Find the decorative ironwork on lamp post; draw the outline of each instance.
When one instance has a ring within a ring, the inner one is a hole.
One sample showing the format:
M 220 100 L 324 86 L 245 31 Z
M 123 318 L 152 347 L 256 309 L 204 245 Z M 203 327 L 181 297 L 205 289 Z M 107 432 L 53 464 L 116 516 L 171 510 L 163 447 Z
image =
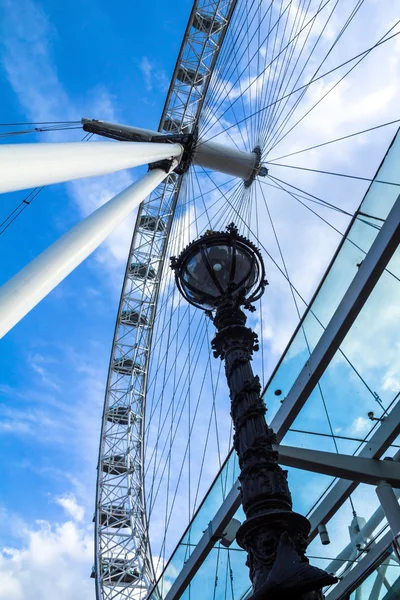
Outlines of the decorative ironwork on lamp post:
M 278 442 L 272 430 L 268 427 L 265 419 L 266 407 L 262 398 L 259 378 L 253 374 L 251 363 L 253 352 L 258 350 L 258 337 L 246 324 L 246 316 L 240 307 L 255 311 L 253 303 L 261 297 L 267 284 L 261 253 L 249 240 L 240 235 L 232 222 L 225 232 L 209 231 L 186 247 L 178 258 L 172 256 L 171 264 L 179 291 L 189 303 L 206 311 L 215 324 L 217 332 L 212 342 L 215 357 L 225 360 L 225 370 L 231 398 L 231 414 L 235 430 L 234 446 L 239 458 L 242 503 L 246 519 L 237 532 L 237 542 L 248 554 L 247 563 L 253 588 L 252 600 L 323 600 L 322 587 L 335 583 L 337 579 L 318 568 L 310 565 L 305 555 L 310 524 L 308 520 L 292 510 L 292 500 L 287 481 L 287 471 L 282 470 L 278 463 L 278 454 L 272 447 Z

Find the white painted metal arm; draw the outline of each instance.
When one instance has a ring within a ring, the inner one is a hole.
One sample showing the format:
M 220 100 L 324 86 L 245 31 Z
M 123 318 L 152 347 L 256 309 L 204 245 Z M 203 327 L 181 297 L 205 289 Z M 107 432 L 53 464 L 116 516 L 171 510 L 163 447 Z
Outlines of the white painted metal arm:
M 0 337 L 2 337 L 101 244 L 106 238 L 166 177 L 166 172 L 161 169 L 155 169 L 148 172 L 145 176 L 109 201 L 71 229 L 0 288 Z M 172 169 L 177 165 L 175 160 Z
M 117 142 L 92 142 L 88 143 L 73 142 L 65 143 L 0 144 L 0 193 L 31 188 L 88 177 L 101 175 L 154 162 L 172 157 L 180 157 L 183 148 L 180 144 L 158 143 Z

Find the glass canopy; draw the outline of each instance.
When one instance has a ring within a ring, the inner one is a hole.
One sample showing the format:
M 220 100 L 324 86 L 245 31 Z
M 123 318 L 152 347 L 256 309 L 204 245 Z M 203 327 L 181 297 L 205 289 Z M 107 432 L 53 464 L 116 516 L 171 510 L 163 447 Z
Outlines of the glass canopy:
M 398 369 L 400 362 L 400 305 L 398 301 L 400 288 L 400 253 L 399 248 L 391 260 L 333 359 L 284 438 L 284 445 L 357 455 L 363 449 L 399 399 L 400 377 Z M 397 133 L 346 234 L 322 282 L 265 389 L 264 397 L 268 409 L 267 418 L 270 422 L 279 409 L 320 338 L 352 281 L 398 196 L 399 192 L 400 135 Z M 362 528 L 379 510 L 379 502 L 373 486 L 359 485 L 326 525 L 332 542 L 324 547 L 318 537 L 309 546 L 308 555 L 312 563 L 323 568 L 334 568 L 336 573 L 344 576 L 363 560 L 368 545 L 375 544 L 388 530 L 386 518 L 376 518 L 376 526 L 362 542 L 359 549 L 354 545 L 343 558 L 337 558 L 346 546 L 353 544 L 355 527 Z M 217 540 L 186 589 L 184 597 L 238 600 L 249 592 L 248 570 L 245 564 L 246 554 L 233 542 L 229 548 Z M 165 597 L 234 484 L 238 475 L 236 456 L 231 451 L 220 472 L 164 570 L 153 593 L 154 600 Z M 334 483 L 332 477 L 289 468 L 289 481 L 294 501 L 294 509 L 309 516 Z M 364 582 L 366 599 L 387 600 L 400 597 L 400 566 L 393 554 L 386 554 Z M 397 458 L 400 446 L 396 439 L 386 452 L 386 456 Z M 234 516 L 242 522 L 245 516 L 240 507 Z M 342 597 L 353 600 L 360 597 L 355 591 Z M 326 591 L 328 599 L 333 597 L 334 589 Z M 374 596 L 370 595 L 372 588 L 377 590 Z M 372 421 L 367 413 L 373 413 Z

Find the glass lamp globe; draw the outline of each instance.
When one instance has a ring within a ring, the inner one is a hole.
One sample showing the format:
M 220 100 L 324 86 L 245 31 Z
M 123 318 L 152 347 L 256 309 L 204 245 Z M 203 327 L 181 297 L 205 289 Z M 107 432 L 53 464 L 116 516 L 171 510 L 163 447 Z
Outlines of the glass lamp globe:
M 259 298 L 264 290 L 265 282 L 265 270 L 260 252 L 251 242 L 239 234 L 237 228 L 231 223 L 225 232 L 219 232 L 209 231 L 184 249 L 178 258 L 172 257 L 171 266 L 175 271 L 176 281 L 179 289 L 183 296 L 192 304 L 207 310 L 217 308 L 226 298 L 235 299 L 238 303 L 249 307 L 251 302 Z

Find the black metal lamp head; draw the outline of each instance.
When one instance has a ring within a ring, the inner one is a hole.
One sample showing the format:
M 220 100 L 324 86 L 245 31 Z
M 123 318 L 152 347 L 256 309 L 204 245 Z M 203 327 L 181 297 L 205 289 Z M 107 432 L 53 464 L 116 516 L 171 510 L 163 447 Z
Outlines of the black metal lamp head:
M 226 300 L 233 300 L 247 308 L 253 311 L 252 303 L 261 297 L 267 283 L 265 276 L 265 269 L 260 251 L 247 239 L 239 234 L 235 225 L 231 223 L 224 232 L 208 231 L 198 239 L 188 245 L 178 257 L 171 257 L 171 267 L 175 272 L 176 282 L 179 290 L 188 302 L 205 310 L 211 310 L 217 308 Z

